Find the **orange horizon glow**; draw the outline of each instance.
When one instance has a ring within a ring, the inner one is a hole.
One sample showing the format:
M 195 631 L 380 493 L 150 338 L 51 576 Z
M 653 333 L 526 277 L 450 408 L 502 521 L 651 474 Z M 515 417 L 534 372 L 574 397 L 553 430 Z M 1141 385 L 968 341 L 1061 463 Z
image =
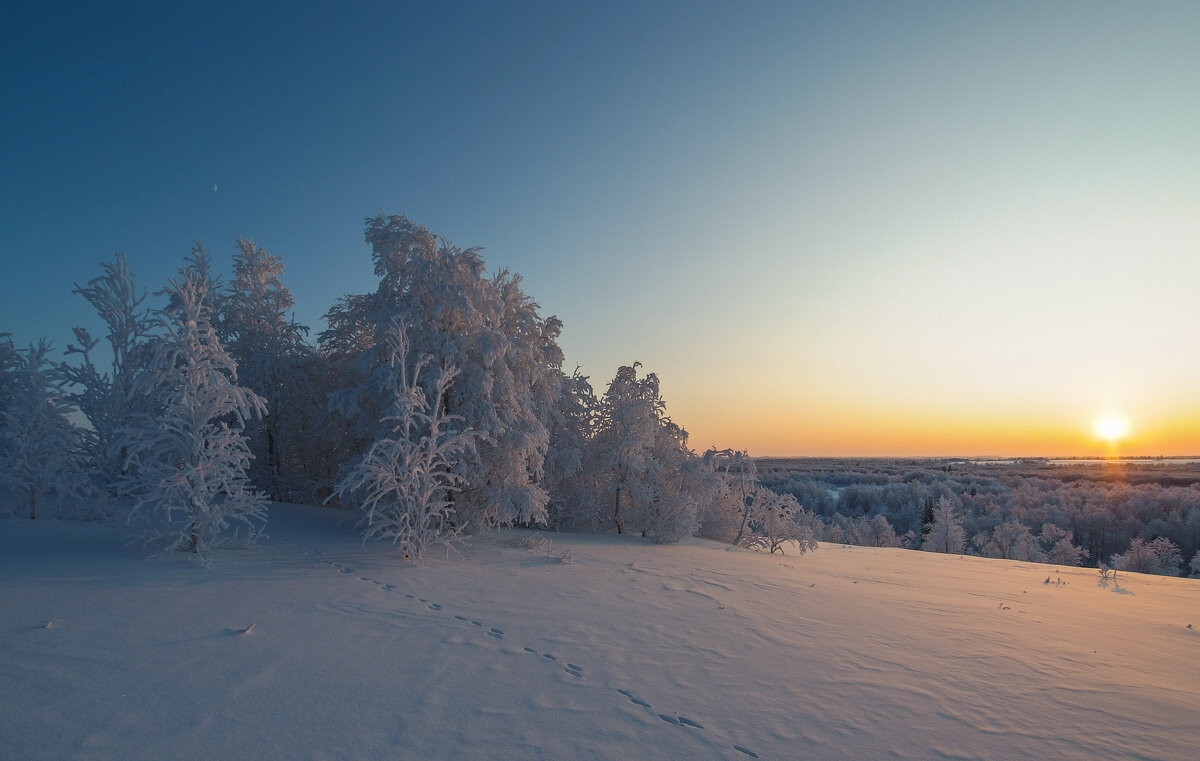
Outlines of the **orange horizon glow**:
M 1150 416 L 1122 435 L 1104 439 L 1096 434 L 1096 415 L 1073 419 L 1033 414 L 1022 416 L 988 416 L 981 413 L 939 416 L 928 412 L 885 412 L 862 405 L 857 409 L 813 405 L 810 409 L 788 411 L 786 415 L 770 409 L 748 414 L 736 421 L 723 420 L 701 408 L 682 413 L 676 418 L 690 433 L 689 445 L 698 452 L 711 446 L 744 449 L 756 457 L 985 457 L 1144 458 L 1200 456 L 1200 409 L 1171 419 L 1156 419 Z

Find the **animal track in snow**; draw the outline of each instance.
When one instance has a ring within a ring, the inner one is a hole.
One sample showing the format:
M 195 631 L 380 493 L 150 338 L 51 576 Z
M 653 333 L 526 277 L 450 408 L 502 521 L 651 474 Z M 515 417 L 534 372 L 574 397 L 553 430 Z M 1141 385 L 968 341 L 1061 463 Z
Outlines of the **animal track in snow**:
M 656 713 L 660 720 L 673 726 L 704 730 L 705 726 L 698 721 L 686 716 Z M 504 630 L 498 627 L 488 627 L 483 621 L 469 618 L 460 614 L 455 614 L 453 618 L 464 623 L 469 621 L 473 626 L 486 630 L 485 635 L 502 641 L 505 636 Z M 651 704 L 629 690 L 617 689 L 616 691 L 638 707 L 652 711 Z M 445 608 L 441 603 L 431 602 L 426 598 L 419 598 L 411 593 L 404 593 L 405 598 L 427 604 L 428 610 L 441 611 Z M 584 667 L 567 661 L 562 669 L 567 673 L 579 679 L 584 678 Z M 358 576 L 359 580 L 377 585 L 386 591 L 395 591 L 398 587 L 366 576 Z M 760 758 L 756 752 L 742 745 L 732 745 L 733 749 L 752 759 Z M 354 569 L 329 560 L 323 560 L 343 574 L 353 574 Z M 555 653 L 540 653 L 543 659 L 553 662 L 560 662 Z M 539 654 L 539 650 L 525 645 L 523 651 L 535 655 Z M 640 569 L 636 569 L 630 565 L 629 570 L 639 573 L 645 573 Z M 248 632 L 252 625 L 244 630 L 235 630 L 239 633 Z
M 616 691 L 629 699 L 629 701 L 641 707 L 649 709 L 652 706 L 647 702 L 642 700 L 628 690 L 620 689 Z

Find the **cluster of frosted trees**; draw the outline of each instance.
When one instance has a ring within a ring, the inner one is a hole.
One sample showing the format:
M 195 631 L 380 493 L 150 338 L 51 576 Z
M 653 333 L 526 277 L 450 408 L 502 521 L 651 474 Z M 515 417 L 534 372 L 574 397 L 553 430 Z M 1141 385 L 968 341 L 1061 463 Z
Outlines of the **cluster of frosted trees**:
M 542 317 L 517 276 L 506 271 L 488 275 L 477 249 L 459 249 L 400 215 L 367 219 L 366 232 L 379 282 L 374 293 L 343 296 L 326 314 L 327 328 L 310 344 L 307 327 L 294 323 L 282 260 L 244 239 L 236 242 L 231 283 L 221 284 L 203 247 L 198 245 L 152 306 L 136 285 L 127 260 L 120 254 L 76 293 L 94 307 L 107 332 L 101 339 L 78 327 L 62 361 L 51 363 L 45 341 L 22 350 L 0 335 L 0 469 L 8 491 L 36 517 L 39 503 L 50 497 L 96 517 L 126 517 L 142 525 L 141 537 L 160 550 L 202 553 L 221 543 L 253 540 L 265 523 L 268 502 L 324 502 L 361 511 L 364 534 L 391 541 L 410 559 L 479 527 L 511 525 L 637 533 L 659 543 L 698 533 L 775 552 L 795 540 L 802 551 L 816 547 L 810 519 L 795 500 L 762 488 L 745 453 L 711 451 L 700 457 L 687 448 L 687 432 L 668 417 L 657 377 L 635 364 L 620 368 L 601 396 L 580 373 L 563 373 L 557 317 Z

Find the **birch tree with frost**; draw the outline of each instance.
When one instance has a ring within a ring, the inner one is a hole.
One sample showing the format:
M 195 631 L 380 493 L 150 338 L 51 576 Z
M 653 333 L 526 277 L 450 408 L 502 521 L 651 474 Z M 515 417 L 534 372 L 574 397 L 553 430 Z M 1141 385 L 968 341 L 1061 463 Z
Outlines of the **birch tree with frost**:
M 140 519 L 147 524 L 143 539 L 165 554 L 178 549 L 202 555 L 215 546 L 235 540 L 255 540 L 266 520 L 266 497 L 251 488 L 247 474 L 251 454 L 243 432 L 246 421 L 266 413 L 262 398 L 237 383 L 236 364 L 224 350 L 211 321 L 209 280 L 186 267 L 180 279 L 168 284 L 169 305 L 158 315 L 161 334 L 149 344 L 147 362 L 134 379 L 132 392 L 146 400 L 148 408 L 123 429 L 120 444 L 128 454 L 120 484 L 120 493 L 133 499 L 130 521 Z
M 395 319 L 384 339 L 387 352 L 386 362 L 375 372 L 378 384 L 392 395 L 382 421 L 389 430 L 373 442 L 365 454 L 342 473 L 333 495 L 363 510 L 364 539 L 376 538 L 392 542 L 408 558 L 416 562 L 431 546 L 452 546 L 466 526 L 455 513 L 453 495 L 462 489 L 465 480 L 454 468 L 459 460 L 476 447 L 476 432 L 460 428 L 462 417 L 445 412 L 445 397 L 457 372 L 446 361 L 436 367 L 430 354 L 421 355 L 410 367 L 408 338 L 402 322 Z
M 92 354 L 100 342 L 83 327 L 74 327 L 76 343 L 68 345 L 65 355 L 79 354 L 81 361 L 61 364 L 61 372 L 71 391 L 71 399 L 88 420 L 93 432 L 88 444 L 89 457 L 112 494 L 123 473 L 127 456 L 120 444 L 121 430 L 129 424 L 140 400 L 132 392 L 133 380 L 144 358 L 145 344 L 153 330 L 150 310 L 143 305 L 147 294 L 137 288 L 133 272 L 125 255 L 118 252 L 113 261 L 101 263 L 102 274 L 82 286 L 76 285 L 72 292 L 80 295 L 93 307 L 106 327 L 107 349 L 112 360 L 103 372 L 94 363 Z

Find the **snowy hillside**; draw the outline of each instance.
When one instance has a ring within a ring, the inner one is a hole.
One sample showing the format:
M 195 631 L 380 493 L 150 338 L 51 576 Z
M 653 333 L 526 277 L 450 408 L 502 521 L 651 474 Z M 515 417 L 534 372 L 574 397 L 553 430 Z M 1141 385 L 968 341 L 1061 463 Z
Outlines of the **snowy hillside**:
M 5 759 L 666 759 L 1195 759 L 1200 745 L 1200 581 L 1123 573 L 1104 587 L 1096 570 L 826 544 L 810 555 L 780 557 L 701 540 L 654 547 L 639 539 L 507 531 L 476 537 L 462 558 L 409 565 L 379 544 L 362 545 L 345 512 L 273 505 L 268 538 L 249 550 L 216 550 L 207 569 L 177 560 L 144 561 L 114 526 L 11 518 L 0 520 L 0 755 Z M 521 537 L 553 540 L 550 547 L 521 547 Z

